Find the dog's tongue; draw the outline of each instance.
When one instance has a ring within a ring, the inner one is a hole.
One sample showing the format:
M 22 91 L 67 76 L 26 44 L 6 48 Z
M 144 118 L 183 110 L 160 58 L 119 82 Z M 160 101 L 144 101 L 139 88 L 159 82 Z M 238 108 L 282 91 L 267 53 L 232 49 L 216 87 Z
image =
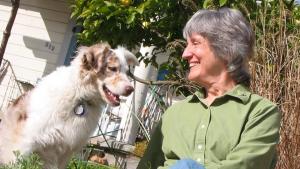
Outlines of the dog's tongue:
M 106 96 L 107 98 L 113 105 L 118 106 L 120 104 L 120 100 L 119 95 L 114 94 L 106 88 L 105 92 L 106 90 Z

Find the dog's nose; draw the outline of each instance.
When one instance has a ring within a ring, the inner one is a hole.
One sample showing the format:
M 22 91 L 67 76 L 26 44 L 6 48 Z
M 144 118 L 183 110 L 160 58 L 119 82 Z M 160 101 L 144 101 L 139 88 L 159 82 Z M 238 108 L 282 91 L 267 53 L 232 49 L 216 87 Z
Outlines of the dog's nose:
M 131 86 L 127 86 L 125 87 L 125 91 L 124 95 L 127 96 L 131 94 L 134 90 L 135 89 Z

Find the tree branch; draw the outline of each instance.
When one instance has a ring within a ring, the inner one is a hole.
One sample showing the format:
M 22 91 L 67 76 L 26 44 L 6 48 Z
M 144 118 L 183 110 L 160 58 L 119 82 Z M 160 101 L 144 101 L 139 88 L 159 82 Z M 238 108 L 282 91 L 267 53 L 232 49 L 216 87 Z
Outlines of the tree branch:
M 0 48 L 0 67 L 3 59 L 4 54 L 8 41 L 15 18 L 16 17 L 20 2 L 20 0 L 11 0 L 12 5 L 11 14 L 9 20 L 5 29 L 3 33 L 3 36 Z
M 157 81 L 145 80 L 135 76 L 130 72 L 130 69 L 127 73 L 129 77 L 130 76 L 133 79 L 141 83 L 149 85 L 178 85 L 183 83 L 184 82 L 180 80 L 178 81 Z

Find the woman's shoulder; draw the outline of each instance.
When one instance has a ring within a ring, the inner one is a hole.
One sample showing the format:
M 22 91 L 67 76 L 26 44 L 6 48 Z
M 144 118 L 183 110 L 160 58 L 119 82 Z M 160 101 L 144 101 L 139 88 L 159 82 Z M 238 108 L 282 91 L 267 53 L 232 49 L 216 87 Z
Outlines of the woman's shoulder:
M 252 92 L 250 101 L 253 103 L 260 104 L 258 105 L 273 106 L 277 106 L 277 104 L 273 102 L 269 99 L 260 95 L 253 93 Z
M 250 100 L 251 104 L 249 105 L 251 110 L 251 114 L 250 117 L 266 116 L 266 115 L 268 116 L 272 114 L 278 116 L 278 118 L 281 116 L 280 109 L 279 109 L 277 104 L 273 102 L 269 99 L 260 95 L 256 94 L 251 94 L 251 98 Z
M 194 95 L 192 95 L 185 97 L 181 97 L 178 99 L 174 99 L 172 102 L 172 103 L 168 109 L 183 107 L 189 106 L 190 102 L 192 99 Z
M 181 111 L 181 110 L 187 108 L 185 107 L 189 107 L 189 101 L 191 98 L 189 95 L 188 97 L 177 99 L 172 101 L 172 104 L 168 107 L 164 113 L 164 116 L 168 116 L 170 114 L 175 114 Z

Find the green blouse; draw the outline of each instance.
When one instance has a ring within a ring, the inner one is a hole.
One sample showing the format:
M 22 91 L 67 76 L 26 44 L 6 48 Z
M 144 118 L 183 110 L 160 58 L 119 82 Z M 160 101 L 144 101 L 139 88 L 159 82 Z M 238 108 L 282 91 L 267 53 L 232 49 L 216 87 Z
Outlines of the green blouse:
M 211 105 L 207 106 L 204 101 L 203 94 L 199 92 L 171 106 L 164 114 L 161 121 L 153 135 L 146 151 L 137 168 L 140 169 L 167 169 L 179 159 L 191 158 L 204 165 L 206 169 L 274 169 L 276 161 L 276 151 L 275 149 L 279 139 L 279 132 L 281 115 L 276 105 L 270 101 L 264 98 L 250 92 L 247 88 L 242 85 L 237 85 L 234 89 L 215 99 Z

